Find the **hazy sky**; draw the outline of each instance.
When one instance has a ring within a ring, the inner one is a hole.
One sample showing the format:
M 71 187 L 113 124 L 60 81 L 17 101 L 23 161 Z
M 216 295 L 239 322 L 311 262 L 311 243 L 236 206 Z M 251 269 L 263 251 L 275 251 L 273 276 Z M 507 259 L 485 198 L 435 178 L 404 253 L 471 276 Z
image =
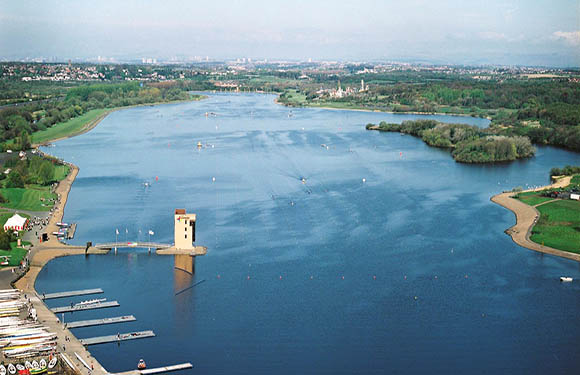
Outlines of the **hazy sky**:
M 484 63 L 567 66 L 580 66 L 580 0 L 535 0 L 521 1 L 499 0 L 422 0 L 384 1 L 364 0 L 351 1 L 331 0 L 260 0 L 162 1 L 150 0 L 54 1 L 0 0 L 0 59 L 17 59 L 29 57 L 92 58 L 99 56 L 122 58 L 208 56 L 214 59 L 242 57 L 280 59 L 421 60 L 443 63 Z

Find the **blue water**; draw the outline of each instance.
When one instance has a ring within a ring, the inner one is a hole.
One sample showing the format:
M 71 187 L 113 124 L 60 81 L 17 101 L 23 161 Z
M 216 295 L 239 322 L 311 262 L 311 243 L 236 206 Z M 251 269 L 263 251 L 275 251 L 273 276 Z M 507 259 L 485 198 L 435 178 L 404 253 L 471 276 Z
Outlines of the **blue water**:
M 73 330 L 79 338 L 149 329 L 156 332 L 156 338 L 90 347 L 90 351 L 110 372 L 134 369 L 140 357 L 151 367 L 186 362 L 195 364 L 191 374 L 348 374 L 501 373 L 552 374 L 577 372 L 580 366 L 577 343 L 580 332 L 580 283 L 561 284 L 557 279 L 563 275 L 580 278 L 579 263 L 530 251 L 515 245 L 503 231 L 514 223 L 514 214 L 488 201 L 491 195 L 516 186 L 547 184 L 549 168 L 580 163 L 580 155 L 551 147 L 540 147 L 534 158 L 501 165 L 465 165 L 454 162 L 448 151 L 428 147 L 418 138 L 364 130 L 367 122 L 398 122 L 425 116 L 314 109 L 291 109 L 275 105 L 273 96 L 214 94 L 202 102 L 134 108 L 112 113 L 91 132 L 59 143 L 48 151 L 81 167 L 65 209 L 65 220 L 79 223 L 74 243 L 115 241 L 115 229 L 119 229 L 119 241 L 148 240 L 147 230 L 155 231 L 152 241 L 172 243 L 172 220 L 175 207 L 197 213 L 197 243 L 208 247 L 208 255 L 197 259 L 195 277 L 173 268 L 173 257 L 148 255 L 146 249 L 120 250 L 117 255 L 56 258 L 39 275 L 36 286 L 39 293 L 101 287 L 108 299 L 120 301 L 122 307 L 65 316 L 65 321 L 134 314 L 137 322 Z M 487 120 L 461 117 L 427 116 L 442 121 L 487 126 Z M 52 307 L 84 298 L 50 301 Z M 180 294 L 174 294 L 201 280 L 206 281 Z M 218 117 L 204 117 L 205 112 L 217 112 Z M 198 140 L 208 147 L 197 150 Z

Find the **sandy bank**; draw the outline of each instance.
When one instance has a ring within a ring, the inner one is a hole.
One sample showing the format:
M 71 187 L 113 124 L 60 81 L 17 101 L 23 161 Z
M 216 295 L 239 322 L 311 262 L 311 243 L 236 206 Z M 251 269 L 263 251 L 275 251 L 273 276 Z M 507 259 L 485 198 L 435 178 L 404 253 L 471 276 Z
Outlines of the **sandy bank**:
M 505 192 L 494 196 L 490 199 L 494 202 L 512 211 L 516 216 L 516 224 L 505 231 L 511 236 L 514 242 L 523 247 L 536 251 L 578 261 L 580 262 L 580 254 L 568 252 L 541 245 L 532 241 L 529 239 L 532 229 L 540 215 L 536 208 L 513 198 L 516 192 Z M 537 191 L 549 188 L 555 188 L 564 187 L 570 184 L 571 177 L 567 176 L 559 179 L 553 184 L 535 189 L 525 190 L 528 191 Z

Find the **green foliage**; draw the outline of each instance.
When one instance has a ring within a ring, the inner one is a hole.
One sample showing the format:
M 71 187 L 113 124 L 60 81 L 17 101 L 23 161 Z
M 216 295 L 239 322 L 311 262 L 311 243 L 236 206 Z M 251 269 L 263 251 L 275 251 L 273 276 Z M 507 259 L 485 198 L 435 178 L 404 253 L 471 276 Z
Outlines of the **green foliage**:
M 75 131 L 84 126 L 97 116 L 95 110 L 103 113 L 106 108 L 119 107 L 182 100 L 188 100 L 190 96 L 182 85 L 175 82 L 169 82 L 151 83 L 141 86 L 139 82 L 132 81 L 115 84 L 102 84 L 82 85 L 68 89 L 66 97 L 62 100 L 38 103 L 16 108 L 9 108 L 0 110 L 0 140 L 11 142 L 10 148 L 17 150 L 29 148 L 31 141 L 29 134 L 33 134 L 32 141 L 36 142 L 50 140 L 49 135 L 64 136 L 68 130 Z M 81 122 L 76 121 L 68 122 L 90 112 Z M 66 124 L 58 126 L 59 130 L 52 132 L 48 131 L 56 124 Z M 36 136 L 35 132 L 42 132 L 43 136 Z
M 580 173 L 580 166 L 572 166 L 568 165 L 563 168 L 559 168 L 555 167 L 550 170 L 550 177 L 555 176 L 560 176 L 565 175 L 567 176 Z
M 414 121 L 405 121 L 400 124 L 389 124 L 382 121 L 378 126 L 377 130 L 399 132 L 419 136 L 428 144 L 435 147 L 452 148 L 455 161 L 469 163 L 485 163 L 505 161 L 509 161 L 534 155 L 535 150 L 528 138 L 519 136 L 509 137 L 488 135 L 485 131 L 474 126 L 462 124 L 446 124 L 431 120 L 418 120 Z M 367 124 L 366 129 L 372 129 L 375 125 Z
M 12 170 L 14 171 L 11 171 L 7 178 L 6 187 L 11 188 L 23 188 L 24 186 L 24 182 L 21 175 L 17 170 Z
M 11 243 L 13 240 L 13 236 L 12 232 L 8 231 L 8 232 L 3 229 L 3 228 L 4 227 L 0 228 L 0 249 L 5 250 L 11 250 Z

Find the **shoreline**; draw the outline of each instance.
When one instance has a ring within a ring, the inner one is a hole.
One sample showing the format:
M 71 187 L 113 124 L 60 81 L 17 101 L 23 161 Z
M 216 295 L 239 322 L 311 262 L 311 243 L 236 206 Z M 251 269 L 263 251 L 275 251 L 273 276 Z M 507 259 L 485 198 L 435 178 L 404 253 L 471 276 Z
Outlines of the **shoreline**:
M 66 136 L 61 137 L 34 144 L 31 145 L 31 148 L 36 148 L 40 146 L 45 146 L 51 143 L 71 138 L 80 135 L 84 134 L 95 128 L 101 121 L 111 113 L 121 110 L 132 108 L 147 106 L 154 106 L 168 104 L 172 104 L 188 102 L 199 101 L 208 97 L 203 95 L 201 98 L 188 99 L 165 102 L 148 103 L 132 105 L 128 106 L 118 107 L 108 109 L 102 114 L 88 123 L 83 126 L 79 132 L 72 133 Z
M 303 106 L 294 106 L 279 102 L 277 97 L 274 101 L 275 103 L 286 107 L 293 108 L 306 108 L 335 110 L 346 111 L 354 111 L 376 113 L 399 114 L 403 115 L 407 114 L 422 115 L 431 115 L 464 117 L 468 117 L 489 120 L 491 123 L 491 118 L 488 116 L 484 117 L 476 116 L 475 117 L 468 114 L 449 113 L 437 112 L 429 112 L 409 111 L 399 112 L 376 109 L 350 108 L 338 108 L 323 106 L 311 106 L 307 105 Z M 280 96 L 278 93 L 278 97 Z
M 509 210 L 515 214 L 516 218 L 516 224 L 505 230 L 505 233 L 509 235 L 515 243 L 527 249 L 568 259 L 574 260 L 580 263 L 580 254 L 560 250 L 539 244 L 530 240 L 531 232 L 540 214 L 536 208 L 512 197 L 518 192 L 504 192 L 490 197 L 491 201 Z M 529 189 L 522 192 L 538 191 L 550 188 L 555 188 L 567 186 L 571 179 L 570 175 L 559 179 L 553 184 L 533 189 Z
M 84 375 L 105 375 L 109 373 L 77 338 L 58 318 L 42 300 L 35 288 L 36 279 L 44 266 L 55 258 L 74 255 L 101 254 L 107 254 L 109 250 L 102 250 L 90 247 L 87 252 L 86 246 L 74 246 L 60 243 L 57 239 L 51 236 L 47 242 L 39 243 L 35 242 L 30 251 L 29 258 L 29 269 L 20 277 L 12 281 L 10 285 L 12 288 L 19 289 L 27 296 L 37 311 L 39 321 L 49 327 L 51 331 L 57 334 L 57 348 L 62 348 L 61 353 L 66 353 L 69 358 L 76 366 L 79 372 Z M 56 223 L 61 222 L 64 215 L 64 211 L 70 191 L 79 171 L 79 167 L 69 162 L 64 162 L 72 168 L 70 172 L 64 179 L 60 181 L 55 189 L 58 199 L 54 206 L 54 210 L 45 229 L 48 234 L 58 230 Z M 31 146 L 34 147 L 74 137 L 86 133 L 94 128 L 111 113 L 119 110 L 143 106 L 150 106 L 180 103 L 205 99 L 206 95 L 195 99 L 143 104 L 110 109 L 82 127 L 81 131 Z M 87 368 L 77 357 L 77 353 L 85 362 L 91 365 L 92 369 Z M 130 370 L 123 373 L 133 374 L 139 372 Z
M 57 334 L 57 347 L 61 353 L 66 353 L 69 359 L 74 363 L 81 374 L 94 374 L 103 375 L 108 373 L 103 367 L 91 354 L 83 344 L 61 323 L 59 319 L 49 308 L 40 297 L 35 288 L 36 278 L 44 266 L 50 261 L 58 257 L 73 255 L 85 255 L 85 247 L 65 245 L 61 243 L 55 238 L 51 236 L 48 241 L 36 244 L 32 247 L 30 257 L 30 266 L 27 272 L 19 279 L 13 283 L 15 288 L 20 290 L 26 295 L 37 311 L 39 321 L 48 327 L 53 332 Z M 45 230 L 49 233 L 58 229 L 56 223 L 62 220 L 67 199 L 73 183 L 80 169 L 72 164 L 68 163 L 71 167 L 71 171 L 65 179 L 60 181 L 55 190 L 59 197 L 53 213 Z M 86 368 L 76 357 L 75 352 L 86 362 L 95 367 L 92 371 Z M 93 250 L 91 253 L 98 253 Z

